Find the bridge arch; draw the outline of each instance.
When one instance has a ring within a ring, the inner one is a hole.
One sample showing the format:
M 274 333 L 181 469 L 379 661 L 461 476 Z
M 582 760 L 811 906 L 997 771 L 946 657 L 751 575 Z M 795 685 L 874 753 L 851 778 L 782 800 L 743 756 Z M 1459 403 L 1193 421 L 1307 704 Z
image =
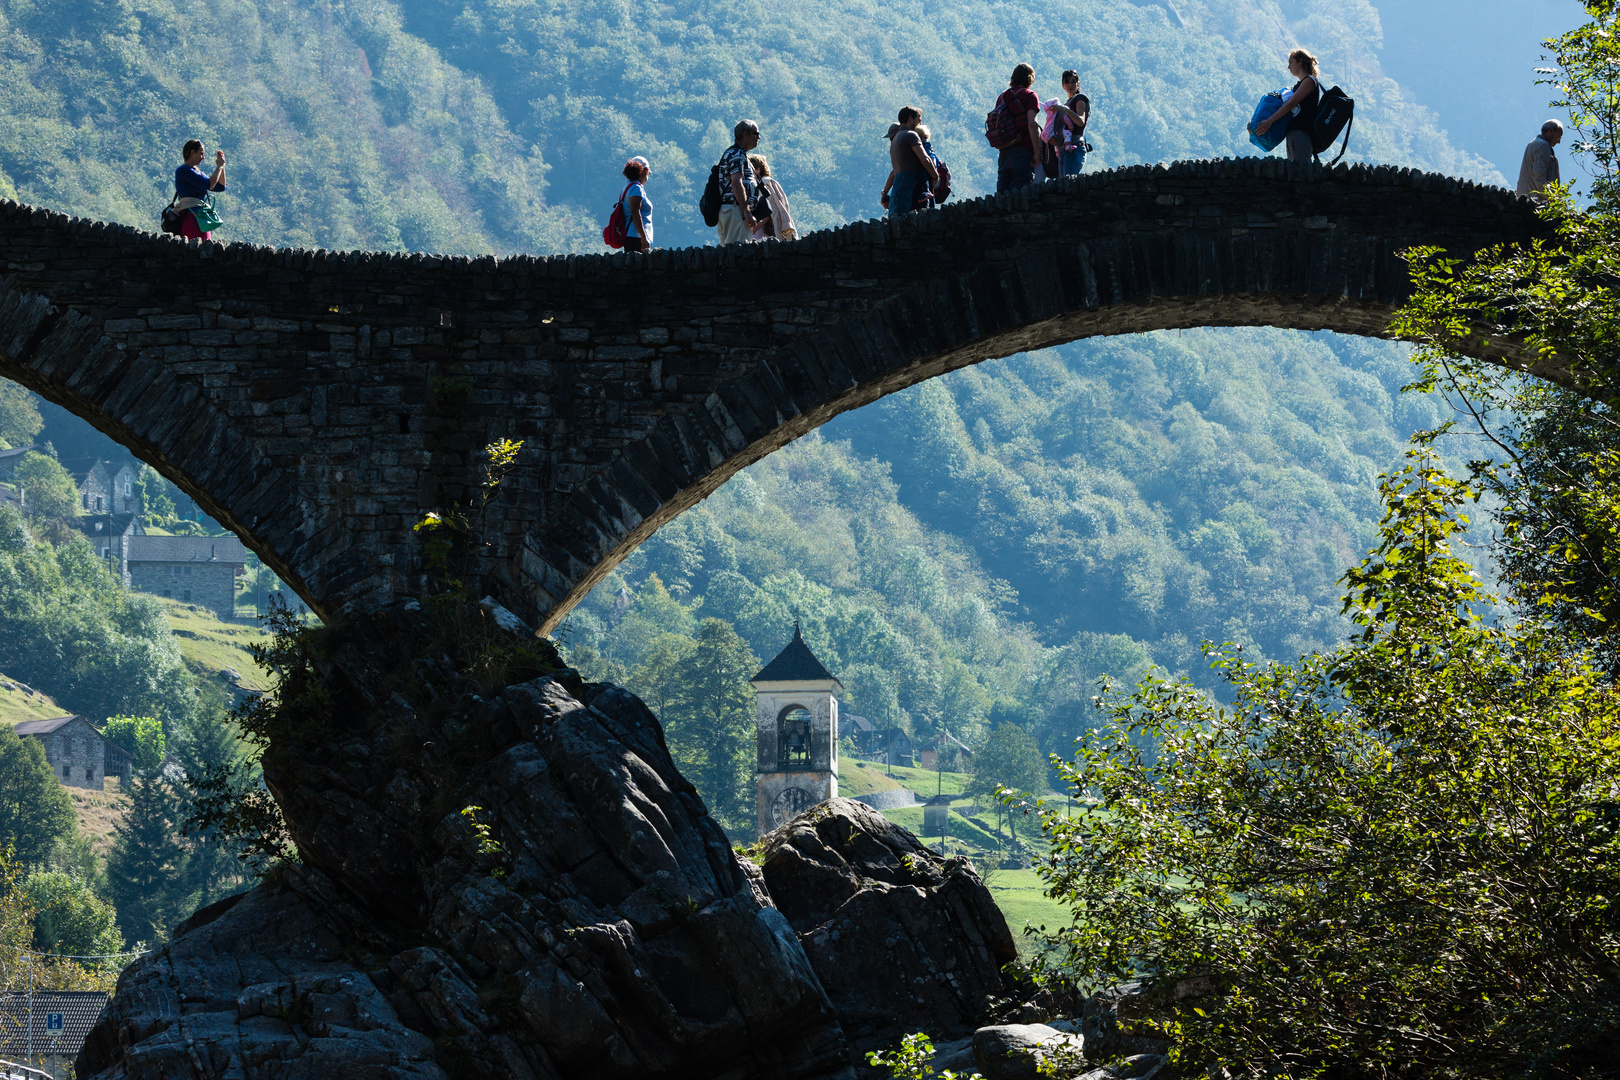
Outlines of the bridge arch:
M 1431 243 L 1458 255 L 1547 234 L 1530 203 L 1500 189 L 1390 167 L 1304 167 L 1266 158 L 1123 169 L 1058 181 L 895 221 L 859 222 L 790 244 L 502 260 L 204 245 L 0 202 L 0 372 L 84 417 L 165 474 L 237 534 L 322 614 L 375 605 L 421 588 L 421 556 L 410 527 L 423 511 L 466 496 L 480 480 L 480 448 L 498 437 L 524 440 L 519 466 L 502 489 L 490 552 L 476 569 L 483 584 L 545 632 L 652 532 L 749 464 L 846 410 L 971 363 L 1090 336 L 1205 326 L 1274 326 L 1380 337 L 1410 287 L 1401 249 Z M 1482 344 L 1481 358 L 1560 380 L 1561 370 L 1536 367 L 1510 340 Z

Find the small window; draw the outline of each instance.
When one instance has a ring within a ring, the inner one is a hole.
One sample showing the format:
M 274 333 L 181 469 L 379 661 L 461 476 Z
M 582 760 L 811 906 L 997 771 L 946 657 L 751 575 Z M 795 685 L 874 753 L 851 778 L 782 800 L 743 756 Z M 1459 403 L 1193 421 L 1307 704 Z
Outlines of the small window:
M 66 779 L 71 779 L 71 766 L 65 764 L 62 768 L 63 778 Z
M 104 509 L 104 499 L 100 496 L 96 496 L 96 510 L 99 512 Z
M 192 591 L 188 589 L 184 590 L 183 599 L 186 603 L 192 601 Z
M 88 510 L 90 506 L 90 497 L 87 492 L 81 496 L 82 500 L 83 508 Z

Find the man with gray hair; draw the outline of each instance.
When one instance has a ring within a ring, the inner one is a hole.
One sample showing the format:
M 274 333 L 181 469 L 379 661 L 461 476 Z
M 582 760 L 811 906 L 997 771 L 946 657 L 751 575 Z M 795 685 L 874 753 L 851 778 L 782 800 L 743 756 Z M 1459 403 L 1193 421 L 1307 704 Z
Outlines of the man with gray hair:
M 760 140 L 759 126 L 753 120 L 743 119 L 734 126 L 734 144 L 724 152 L 718 164 L 718 179 L 720 190 L 720 206 L 718 224 L 718 241 L 720 245 L 749 242 L 757 224 L 753 212 L 759 185 L 748 159 L 748 152 L 756 147 Z
M 1542 125 L 1541 134 L 1529 143 L 1525 149 L 1516 191 L 1520 195 L 1527 195 L 1541 204 L 1545 202 L 1544 188 L 1560 181 L 1559 165 L 1553 149 L 1561 140 L 1564 126 L 1557 119 L 1550 119 Z

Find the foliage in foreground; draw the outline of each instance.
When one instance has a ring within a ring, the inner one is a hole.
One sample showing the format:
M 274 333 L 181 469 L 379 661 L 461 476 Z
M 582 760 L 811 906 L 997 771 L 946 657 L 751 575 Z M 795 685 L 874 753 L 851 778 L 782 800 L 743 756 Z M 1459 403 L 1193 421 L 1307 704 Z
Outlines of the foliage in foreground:
M 899 1047 L 888 1051 L 867 1052 L 867 1063 L 876 1068 L 888 1068 L 893 1080 L 929 1080 L 937 1076 L 939 1080 L 984 1080 L 981 1073 L 963 1074 L 948 1069 L 937 1074 L 930 1063 L 935 1054 L 935 1049 L 929 1036 L 921 1031 L 904 1037 Z
M 1042 812 L 1053 854 L 1042 875 L 1077 916 L 1043 962 L 1092 987 L 1138 976 L 1166 994 L 1159 1024 L 1185 1070 L 1242 1061 L 1255 1075 L 1614 1076 L 1620 1051 L 1620 819 L 1620 695 L 1566 639 L 1531 621 L 1509 629 L 1484 624 L 1472 608 L 1483 600 L 1478 582 L 1453 550 L 1476 488 L 1443 476 L 1422 441 L 1405 469 L 1384 479 L 1382 543 L 1347 579 L 1360 637 L 1339 651 L 1269 668 L 1246 663 L 1232 649 L 1214 654 L 1236 700 L 1222 708 L 1184 682 L 1147 677 L 1130 697 L 1106 700 L 1110 721 L 1059 767 L 1066 782 L 1096 801 L 1076 817 Z
M 27 884 L 27 876 L 13 848 L 0 846 L 0 991 L 26 990 L 31 984 L 35 989 L 112 991 L 120 966 L 116 962 L 88 967 L 71 959 L 38 955 L 34 949 L 39 913 Z M 10 1034 L 0 1030 L 0 1040 Z

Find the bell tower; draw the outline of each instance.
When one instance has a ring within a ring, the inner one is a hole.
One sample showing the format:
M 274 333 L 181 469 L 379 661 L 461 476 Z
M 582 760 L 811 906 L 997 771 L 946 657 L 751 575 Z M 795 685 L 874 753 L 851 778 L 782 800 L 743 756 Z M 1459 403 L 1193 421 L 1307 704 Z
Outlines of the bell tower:
M 759 834 L 764 835 L 814 806 L 837 796 L 838 694 L 844 687 L 807 646 L 796 622 L 793 638 L 751 681 L 758 697 L 756 706 Z

